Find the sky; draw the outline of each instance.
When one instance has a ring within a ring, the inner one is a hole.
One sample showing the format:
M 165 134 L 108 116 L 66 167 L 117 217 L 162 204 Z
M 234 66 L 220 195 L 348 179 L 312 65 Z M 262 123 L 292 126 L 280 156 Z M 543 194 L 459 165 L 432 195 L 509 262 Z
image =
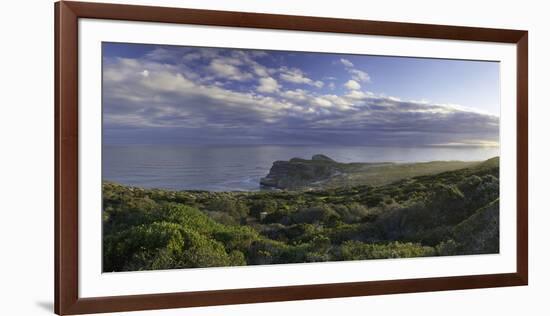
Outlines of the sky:
M 312 145 L 492 147 L 498 147 L 500 104 L 499 62 L 300 52 L 154 45 L 119 43 L 103 43 L 103 134 L 105 144 L 180 144 L 203 145 Z

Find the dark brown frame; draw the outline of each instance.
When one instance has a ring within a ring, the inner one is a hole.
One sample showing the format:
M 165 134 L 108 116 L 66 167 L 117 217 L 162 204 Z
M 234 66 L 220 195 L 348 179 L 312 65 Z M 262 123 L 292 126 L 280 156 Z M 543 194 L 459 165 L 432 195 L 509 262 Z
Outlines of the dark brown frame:
M 403 23 L 233 12 L 157 7 L 60 1 L 55 4 L 55 312 L 60 315 L 233 304 L 328 298 L 433 291 L 528 285 L 528 80 L 528 31 Z M 142 295 L 84 298 L 79 298 L 78 291 L 78 86 L 78 21 L 82 18 L 174 23 L 237 27 L 359 34 L 508 43 L 516 44 L 517 48 L 517 271 L 513 273 L 364 282 L 208 291 Z

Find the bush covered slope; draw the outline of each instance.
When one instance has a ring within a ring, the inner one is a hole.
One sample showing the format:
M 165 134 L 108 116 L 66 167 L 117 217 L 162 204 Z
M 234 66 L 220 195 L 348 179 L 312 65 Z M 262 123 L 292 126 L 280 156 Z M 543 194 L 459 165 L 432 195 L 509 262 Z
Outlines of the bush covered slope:
M 330 261 L 450 255 L 497 253 L 499 249 L 499 179 L 499 162 L 497 157 L 475 166 L 428 176 L 416 177 L 381 186 L 366 185 L 304 192 L 283 191 L 225 192 L 148 190 L 123 186 L 107 182 L 103 184 L 104 272 L 161 269 Z

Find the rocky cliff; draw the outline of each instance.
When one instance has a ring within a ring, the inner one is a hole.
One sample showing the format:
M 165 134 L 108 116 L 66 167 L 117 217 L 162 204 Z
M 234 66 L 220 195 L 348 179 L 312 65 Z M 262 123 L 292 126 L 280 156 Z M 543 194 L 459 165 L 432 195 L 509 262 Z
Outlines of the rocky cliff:
M 272 166 L 268 175 L 260 180 L 260 184 L 265 187 L 284 189 L 292 189 L 321 186 L 321 184 L 334 177 L 343 176 L 344 172 L 344 164 L 339 163 L 324 155 L 317 154 L 313 156 L 311 160 L 297 158 L 293 158 L 288 161 L 275 161 Z
M 294 158 L 287 161 L 274 161 L 268 175 L 260 180 L 260 185 L 265 188 L 274 188 L 288 190 L 306 190 L 332 188 L 361 185 L 385 185 L 403 179 L 416 176 L 427 175 L 469 167 L 480 164 L 480 162 L 438 161 L 418 163 L 389 163 L 385 162 L 375 163 L 344 163 L 338 162 L 325 155 L 317 154 L 310 159 Z

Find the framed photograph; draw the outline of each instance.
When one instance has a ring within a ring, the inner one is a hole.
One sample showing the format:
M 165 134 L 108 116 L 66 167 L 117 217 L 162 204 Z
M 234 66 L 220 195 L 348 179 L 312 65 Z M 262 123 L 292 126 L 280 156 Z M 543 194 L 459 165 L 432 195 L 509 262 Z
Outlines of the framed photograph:
M 171 8 L 60 1 L 55 4 L 56 35 L 55 42 L 55 168 L 55 312 L 61 315 L 403 293 L 528 285 L 527 182 L 527 31 Z

